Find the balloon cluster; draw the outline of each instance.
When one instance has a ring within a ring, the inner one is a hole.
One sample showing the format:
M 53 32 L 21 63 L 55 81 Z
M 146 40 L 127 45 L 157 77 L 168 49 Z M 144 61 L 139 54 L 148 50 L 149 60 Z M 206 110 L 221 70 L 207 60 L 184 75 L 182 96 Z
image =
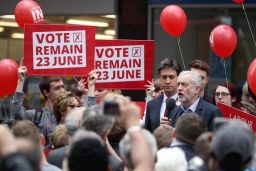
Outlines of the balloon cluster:
M 237 37 L 235 32 L 230 26 L 223 24 L 216 26 L 212 31 L 209 38 L 210 46 L 213 52 L 220 57 L 220 58 L 225 59 L 231 55 L 234 51 L 236 49 L 237 43 Z M 165 32 L 166 32 L 170 35 L 176 37 L 180 37 L 183 33 L 185 30 L 187 22 L 187 18 L 185 13 L 182 8 L 176 5 L 170 5 L 166 7 L 165 7 L 161 13 L 160 18 L 160 23 Z M 251 90 L 254 94 L 256 97 L 256 59 L 254 59 L 254 60 L 250 65 L 249 70 L 248 68 L 247 78 L 249 86 Z M 245 0 L 231 0 L 234 2 L 243 5 L 244 1 Z
M 18 68 L 19 66 L 14 60 L 6 58 L 0 61 L 0 97 L 4 97 L 4 96 L 13 94 L 15 91 L 17 85 L 18 77 Z
M 21 29 L 24 29 L 25 24 L 41 24 L 44 22 L 44 18 L 43 13 L 41 8 L 35 1 L 31 0 L 22 0 L 16 5 L 15 12 L 15 17 L 16 21 Z

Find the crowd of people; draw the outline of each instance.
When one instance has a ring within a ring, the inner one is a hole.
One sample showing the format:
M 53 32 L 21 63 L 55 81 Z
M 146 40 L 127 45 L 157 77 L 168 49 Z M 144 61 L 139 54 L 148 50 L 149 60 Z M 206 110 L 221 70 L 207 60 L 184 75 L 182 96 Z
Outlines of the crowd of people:
M 65 90 L 65 86 L 61 77 L 40 77 L 39 88 L 45 99 L 45 104 L 43 108 L 26 110 L 23 105 L 23 88 L 27 73 L 26 66 L 20 66 L 18 71 L 19 77 L 16 91 L 11 101 L 11 113 L 16 123 L 10 128 L 0 125 L 0 170 L 7 171 L 85 171 L 172 171 L 243 171 L 256 170 L 254 148 L 254 134 L 251 128 L 241 121 L 225 119 L 217 104 L 222 103 L 246 112 L 252 115 L 256 115 L 256 97 L 251 91 L 247 83 L 244 84 L 241 98 L 238 90 L 232 83 L 226 82 L 217 84 L 211 97 L 205 90 L 209 80 L 209 66 L 205 61 L 195 60 L 188 66 L 189 70 L 182 71 L 179 63 L 174 59 L 165 59 L 160 63 L 158 69 L 159 77 L 146 85 L 146 106 L 143 112 L 129 98 L 122 95 L 120 90 L 97 90 L 95 86 L 97 75 L 95 71 L 90 72 L 87 81 L 88 89 L 85 89 L 85 80 L 80 80 L 78 84 L 69 91 Z M 144 117 L 140 115 L 144 112 Z

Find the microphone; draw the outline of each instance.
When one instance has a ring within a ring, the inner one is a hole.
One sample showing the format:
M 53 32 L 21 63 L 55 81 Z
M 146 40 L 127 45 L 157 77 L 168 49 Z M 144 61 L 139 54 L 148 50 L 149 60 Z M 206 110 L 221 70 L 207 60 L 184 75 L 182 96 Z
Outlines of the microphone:
M 176 106 L 176 101 L 174 99 L 170 98 L 169 97 L 166 101 L 166 107 L 164 115 L 164 117 L 168 117 L 169 119 L 169 114 Z

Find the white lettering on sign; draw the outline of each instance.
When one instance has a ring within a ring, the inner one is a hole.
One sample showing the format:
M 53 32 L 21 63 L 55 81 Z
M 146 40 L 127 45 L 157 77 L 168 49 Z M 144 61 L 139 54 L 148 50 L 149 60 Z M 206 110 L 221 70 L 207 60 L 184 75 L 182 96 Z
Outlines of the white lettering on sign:
M 31 12 L 33 19 L 34 22 L 40 21 L 40 20 L 44 19 L 43 13 L 41 9 L 40 8 L 38 9 L 32 10 Z
M 64 68 L 69 68 L 86 67 L 86 39 L 85 35 L 86 31 L 84 30 L 76 30 L 74 31 L 64 31 L 42 32 L 33 32 L 33 65 L 34 69 L 43 69 Z
M 95 50 L 95 70 L 96 68 L 99 76 L 99 80 L 96 82 L 113 82 L 136 81 L 143 81 L 144 79 L 144 62 L 145 58 L 144 53 L 144 45 L 128 45 L 124 46 L 108 46 L 96 47 Z
M 251 128 L 253 128 L 253 123 L 250 119 L 249 121 L 248 119 L 232 113 L 229 113 L 229 118 L 230 118 L 241 121 L 245 123 Z

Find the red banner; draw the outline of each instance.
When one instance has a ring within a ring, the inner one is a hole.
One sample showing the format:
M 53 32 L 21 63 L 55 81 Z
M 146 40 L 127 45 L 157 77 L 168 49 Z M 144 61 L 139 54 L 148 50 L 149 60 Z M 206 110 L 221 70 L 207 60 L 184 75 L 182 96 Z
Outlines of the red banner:
M 99 76 L 96 86 L 97 89 L 124 89 L 129 90 L 136 89 L 134 90 L 144 89 L 144 85 L 147 84 L 147 80 L 152 80 L 152 76 L 154 47 L 154 41 L 150 40 L 144 40 L 146 41 L 138 40 L 96 40 L 95 57 L 95 68 Z
M 95 27 L 82 26 L 66 25 L 54 25 L 35 24 L 31 25 L 25 25 L 24 53 L 24 64 L 28 70 L 28 75 L 37 75 L 52 76 L 56 75 L 65 76 L 82 76 L 87 75 L 89 71 L 93 69 L 94 58 L 95 38 L 95 34 L 96 30 Z
M 248 126 L 252 128 L 255 133 L 256 131 L 256 116 L 250 114 L 245 112 L 232 107 L 226 105 L 221 103 L 218 103 L 218 106 L 220 110 L 221 110 L 224 115 L 225 118 L 235 119 L 245 122 Z

